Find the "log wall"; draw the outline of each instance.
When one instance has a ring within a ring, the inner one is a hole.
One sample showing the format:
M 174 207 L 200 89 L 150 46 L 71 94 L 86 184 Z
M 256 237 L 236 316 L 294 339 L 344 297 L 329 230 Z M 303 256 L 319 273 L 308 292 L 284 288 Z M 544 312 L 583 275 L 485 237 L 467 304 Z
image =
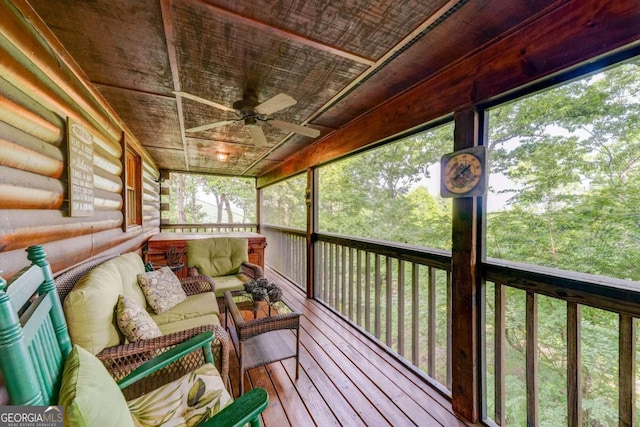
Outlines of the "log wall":
M 0 270 L 3 277 L 9 277 L 28 263 L 23 249 L 34 244 L 43 244 L 54 272 L 63 270 L 89 257 L 108 251 L 121 253 L 139 249 L 149 237 L 159 231 L 159 173 L 153 161 L 96 90 L 87 81 L 79 68 L 26 3 L 0 0 L 0 134 Z M 94 213 L 85 217 L 69 217 L 66 127 L 67 117 L 72 119 L 94 135 Z M 143 224 L 123 231 L 123 139 L 142 156 L 143 188 L 142 202 Z

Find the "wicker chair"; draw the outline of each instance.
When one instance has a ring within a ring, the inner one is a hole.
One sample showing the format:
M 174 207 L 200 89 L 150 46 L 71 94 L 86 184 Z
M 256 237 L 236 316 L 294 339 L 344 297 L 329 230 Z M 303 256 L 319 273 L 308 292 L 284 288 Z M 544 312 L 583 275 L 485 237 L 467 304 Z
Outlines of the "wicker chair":
M 109 347 L 96 354 L 116 381 L 122 379 L 139 366 L 159 354 L 209 329 L 215 333 L 215 340 L 211 343 L 216 367 L 227 385 L 228 380 L 229 366 L 229 335 L 221 325 L 206 325 L 168 334 L 160 337 Z M 179 361 L 166 367 L 125 390 L 125 396 L 130 399 L 138 396 L 176 379 L 202 365 L 203 361 L 197 352 Z M 117 254 L 105 254 L 90 259 L 67 270 L 55 277 L 55 283 L 61 303 L 66 298 L 80 278 L 99 265 L 119 255 Z M 181 279 L 181 284 L 187 295 L 214 291 L 213 282 L 210 277 L 203 275 Z

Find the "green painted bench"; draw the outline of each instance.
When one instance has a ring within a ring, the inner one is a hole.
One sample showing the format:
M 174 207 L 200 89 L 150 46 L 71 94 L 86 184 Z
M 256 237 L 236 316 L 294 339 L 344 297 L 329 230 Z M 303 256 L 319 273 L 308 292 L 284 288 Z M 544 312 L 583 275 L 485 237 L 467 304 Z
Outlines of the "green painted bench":
M 0 367 L 11 405 L 45 406 L 64 405 L 65 425 L 118 426 L 134 425 L 134 419 L 142 424 L 160 420 L 160 424 L 176 425 L 183 424 L 193 425 L 200 420 L 207 420 L 203 426 L 241 426 L 249 423 L 255 427 L 260 425 L 259 417 L 268 404 L 268 395 L 264 389 L 256 388 L 232 402 L 213 363 L 211 344 L 214 335 L 212 331 L 205 332 L 165 352 L 143 364 L 129 375 L 116 383 L 99 360 L 89 352 L 71 344 L 61 305 L 45 253 L 41 246 L 31 246 L 27 251 L 31 265 L 17 274 L 8 282 L 0 277 Z M 153 373 L 193 351 L 203 351 L 206 363 L 182 378 L 126 403 L 121 390 L 138 380 Z

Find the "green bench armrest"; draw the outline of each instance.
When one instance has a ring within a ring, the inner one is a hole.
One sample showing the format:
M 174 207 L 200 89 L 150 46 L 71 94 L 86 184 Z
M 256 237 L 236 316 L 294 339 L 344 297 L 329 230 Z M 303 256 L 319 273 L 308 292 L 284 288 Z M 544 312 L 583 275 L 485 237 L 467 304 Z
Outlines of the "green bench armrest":
M 118 386 L 123 389 L 134 383 L 159 370 L 184 356 L 201 347 L 205 353 L 205 360 L 210 363 L 213 363 L 213 358 L 211 350 L 211 343 L 214 338 L 214 333 L 211 331 L 205 331 L 150 360 L 141 365 L 124 378 L 118 381 Z

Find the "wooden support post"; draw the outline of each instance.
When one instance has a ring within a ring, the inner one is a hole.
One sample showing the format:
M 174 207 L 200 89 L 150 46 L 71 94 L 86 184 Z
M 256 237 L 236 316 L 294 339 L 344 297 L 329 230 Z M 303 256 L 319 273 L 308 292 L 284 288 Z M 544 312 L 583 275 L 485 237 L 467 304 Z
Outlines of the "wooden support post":
M 314 270 L 315 262 L 315 244 L 317 228 L 318 200 L 318 175 L 315 169 L 309 168 L 307 171 L 307 189 L 305 194 L 307 210 L 307 233 L 306 237 L 307 251 L 307 291 L 307 298 L 314 298 L 315 276 Z
M 480 278 L 478 272 L 478 230 L 479 218 L 477 197 L 466 197 L 453 199 L 452 244 L 452 352 L 452 382 L 451 387 L 453 410 L 474 424 L 478 421 L 478 348 L 476 292 Z M 468 109 L 455 113 L 454 149 L 458 150 L 478 145 L 479 119 L 476 109 Z

